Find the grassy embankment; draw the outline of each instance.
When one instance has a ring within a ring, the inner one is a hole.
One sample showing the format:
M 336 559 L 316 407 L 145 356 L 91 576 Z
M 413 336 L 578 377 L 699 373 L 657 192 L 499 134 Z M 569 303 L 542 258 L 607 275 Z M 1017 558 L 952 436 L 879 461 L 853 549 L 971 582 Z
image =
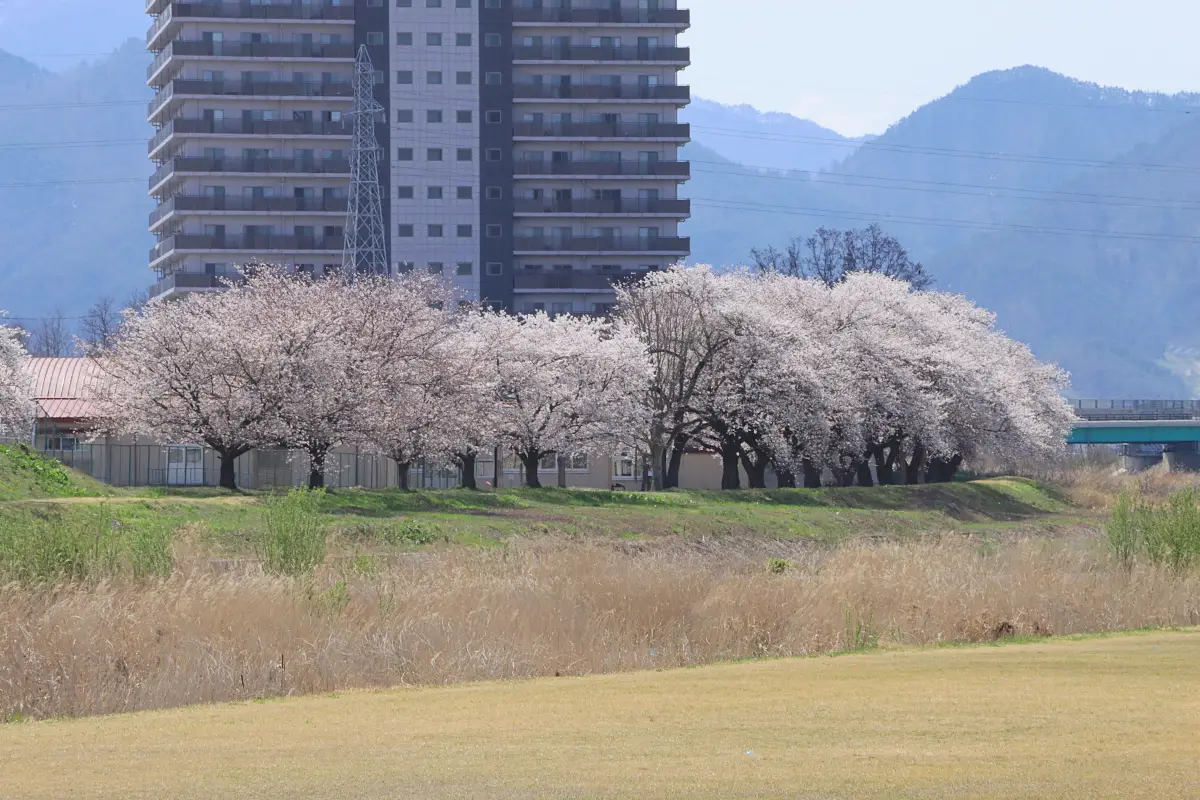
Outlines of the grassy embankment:
M 1200 573 L 1191 559 L 1169 570 L 1153 558 L 1153 515 L 1131 512 L 1130 541 L 1143 542 L 1126 559 L 1111 552 L 1099 513 L 1030 480 L 1000 479 L 943 486 L 772 492 L 631 494 L 554 490 L 498 492 L 343 492 L 303 497 L 181 495 L 37 498 L 0 503 L 0 569 L 11 583 L 0 587 L 0 719 L 74 716 L 365 687 L 601 673 L 694 665 L 739 658 L 800 655 L 877 648 L 1200 624 Z
M 841 657 L 718 665 L 699 669 L 342 694 L 0 727 L 0 793 L 27 798 L 329 798 L 745 798 L 808 797 L 835 798 L 1191 798 L 1200 795 L 1195 765 L 1200 749 L 1200 694 L 1194 691 L 1200 632 L 1150 634 L 971 648 L 885 651 Z

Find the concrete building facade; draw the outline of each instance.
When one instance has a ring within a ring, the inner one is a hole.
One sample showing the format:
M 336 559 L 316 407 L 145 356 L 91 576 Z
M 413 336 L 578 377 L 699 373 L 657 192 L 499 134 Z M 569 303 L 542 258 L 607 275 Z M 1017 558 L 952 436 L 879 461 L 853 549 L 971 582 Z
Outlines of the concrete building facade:
M 149 152 L 157 167 L 148 187 L 158 203 L 150 224 L 159 241 L 150 254 L 157 298 L 214 290 L 238 264 L 268 261 L 319 274 L 341 265 L 349 171 L 350 131 L 342 120 L 352 104 L 350 82 L 357 47 L 366 45 L 376 68 L 376 97 L 386 110 L 377 125 L 391 264 L 395 273 L 422 269 L 447 276 L 465 297 L 515 312 L 604 314 L 612 307 L 613 284 L 682 261 L 691 245 L 679 232 L 691 209 L 680 190 L 690 171 L 678 153 L 691 132 L 677 117 L 691 95 L 677 80 L 691 55 L 677 40 L 691 18 L 671 0 L 246 0 L 150 0 L 148 46 L 157 55 L 147 78 L 156 92 L 148 114 L 156 129 Z

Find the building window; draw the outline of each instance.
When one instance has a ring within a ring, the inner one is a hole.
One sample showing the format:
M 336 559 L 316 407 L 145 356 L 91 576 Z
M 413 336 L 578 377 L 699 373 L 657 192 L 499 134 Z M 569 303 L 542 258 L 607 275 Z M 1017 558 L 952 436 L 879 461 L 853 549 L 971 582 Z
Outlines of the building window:
M 413 72 L 410 70 L 401 70 L 396 72 L 396 83 L 402 85 L 409 85 L 413 84 Z
M 464 9 L 468 9 L 472 7 L 471 0 L 456 0 L 456 8 Z
M 486 188 L 486 198 L 489 200 L 503 200 L 503 191 L 502 187 L 494 186 L 490 186 Z
M 396 8 L 412 8 L 412 0 L 396 0 Z
M 501 225 L 495 224 L 490 224 L 486 226 L 486 236 L 490 238 L 500 238 L 503 234 L 503 230 Z
M 412 123 L 414 120 L 414 112 L 410 109 L 401 109 L 397 111 L 397 117 L 396 121 L 401 124 L 408 123 Z
M 430 238 L 442 238 L 443 236 L 444 226 L 440 224 L 431 224 L 427 226 L 427 236 Z
M 469 224 L 459 224 L 456 231 L 459 238 L 471 238 L 473 235 L 473 227 Z
M 397 155 L 397 161 L 414 161 L 414 153 L 413 148 L 398 148 Z
M 502 160 L 502 151 L 497 148 L 492 148 L 487 150 L 487 160 L 491 162 L 498 162 Z
M 426 8 L 442 8 L 442 0 L 426 0 Z
M 413 34 L 410 32 L 396 32 L 396 46 L 411 46 L 413 43 Z
M 473 199 L 473 187 L 469 186 L 459 186 L 457 189 L 457 199 L 462 200 L 469 200 Z
M 414 186 L 397 186 L 397 199 L 414 199 Z
M 385 44 L 385 37 L 383 32 L 372 31 L 367 33 L 366 38 L 366 43 L 370 46 L 381 46 Z
M 411 272 L 415 266 L 414 262 L 408 261 L 397 262 L 396 268 L 396 272 L 401 274 Z
M 372 76 L 373 84 L 376 85 L 381 85 L 386 82 L 386 78 L 385 73 L 381 70 L 373 70 Z
M 485 0 L 485 8 L 490 9 L 498 9 L 502 8 L 502 0 Z
M 500 262 L 488 262 L 486 266 L 486 271 L 489 276 L 498 276 L 503 274 L 503 264 Z
M 456 74 L 456 85 L 472 85 L 472 73 L 469 71 L 458 71 Z
M 443 122 L 443 112 L 440 110 L 427 110 L 427 123 L 434 124 L 439 124 Z
M 503 45 L 503 39 L 500 33 L 486 33 L 484 37 L 484 46 L 489 47 L 499 47 Z
M 402 238 L 410 238 L 414 236 L 414 226 L 411 224 L 400 224 L 398 227 L 398 236 Z
M 470 47 L 472 44 L 472 35 L 469 33 L 456 33 L 456 46 L 463 47 Z
M 440 148 L 429 148 L 427 151 L 427 160 L 432 162 L 434 161 L 438 162 L 443 161 L 443 150 Z
M 503 112 L 499 110 L 488 110 L 485 114 L 485 121 L 490 124 L 497 124 L 503 122 Z
M 473 115 L 471 110 L 458 110 L 456 113 L 456 122 L 462 124 L 470 124 L 473 120 Z
M 443 75 L 441 71 L 428 71 L 427 76 L 427 83 L 430 85 L 441 85 L 443 82 Z
M 426 42 L 427 46 L 442 46 L 442 33 L 426 33 Z
M 493 71 L 485 73 L 485 84 L 494 86 L 503 84 L 503 77 L 502 73 Z
M 468 162 L 473 160 L 473 150 L 470 148 L 456 148 L 456 160 L 460 162 Z
M 612 477 L 615 479 L 623 479 L 628 480 L 637 478 L 637 464 L 635 456 L 624 453 L 619 456 L 612 459 L 613 472 Z
M 459 275 L 473 275 L 473 262 L 458 262 L 456 266 L 456 273 Z
M 439 275 L 444 273 L 444 262 L 429 262 L 427 266 L 428 273 Z
M 427 199 L 434 200 L 443 200 L 443 187 L 437 186 L 429 186 L 427 189 Z

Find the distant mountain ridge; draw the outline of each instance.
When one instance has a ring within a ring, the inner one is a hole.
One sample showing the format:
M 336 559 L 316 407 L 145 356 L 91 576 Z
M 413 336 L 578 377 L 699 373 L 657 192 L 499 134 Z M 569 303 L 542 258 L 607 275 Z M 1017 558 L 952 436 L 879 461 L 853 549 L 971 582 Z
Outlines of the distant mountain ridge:
M 748 105 L 727 105 L 695 97 L 681 115 L 681 120 L 692 124 L 692 138 L 730 161 L 753 166 L 769 166 L 777 170 L 818 172 L 832 167 L 852 154 L 862 142 L 872 137 L 849 138 L 809 120 L 779 112 L 762 112 Z
M 1200 327 L 1191 322 L 1200 297 L 1196 252 L 1200 239 L 1200 200 L 1192 189 L 1200 172 L 1200 95 L 1129 92 L 1077 81 L 1033 66 L 984 74 L 907 116 L 876 139 L 856 142 L 798 117 L 699 100 L 684 115 L 694 125 L 693 142 L 684 149 L 694 175 L 683 191 L 693 202 L 693 217 L 683 231 L 693 239 L 693 263 L 746 264 L 752 246 L 781 245 L 820 226 L 855 227 L 878 222 L 927 265 L 941 288 L 961 292 L 998 313 L 999 325 L 1072 372 L 1076 396 L 1186 396 L 1197 389 L 1179 354 L 1200 350 Z M 56 74 L 15 56 L 0 52 L 0 146 L 8 145 L 0 164 L 0 305 L 18 316 L 41 316 L 57 309 L 76 316 L 103 294 L 121 299 L 149 284 L 147 215 L 153 207 L 145 188 L 152 166 L 145 156 L 148 55 L 136 38 L 108 57 Z

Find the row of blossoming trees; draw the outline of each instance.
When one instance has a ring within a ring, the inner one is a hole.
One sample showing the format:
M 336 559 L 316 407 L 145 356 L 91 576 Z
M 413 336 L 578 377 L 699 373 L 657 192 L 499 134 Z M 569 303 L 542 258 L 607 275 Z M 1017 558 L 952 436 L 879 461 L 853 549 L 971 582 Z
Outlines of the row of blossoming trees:
M 362 446 L 395 460 L 403 483 L 417 459 L 457 463 L 472 486 L 477 456 L 499 448 L 520 458 L 528 484 L 537 485 L 540 461 L 554 454 L 641 454 L 657 488 L 676 488 L 685 452 L 708 451 L 722 459 L 724 487 L 764 487 L 770 469 L 781 486 L 819 486 L 824 474 L 842 485 L 949 480 L 963 461 L 985 453 L 997 458 L 1049 457 L 1062 448 L 1072 415 L 1060 395 L 1066 376 L 996 330 L 992 316 L 959 296 L 913 291 L 902 281 L 859 273 L 834 286 L 794 277 L 738 272 L 722 275 L 701 267 L 667 270 L 621 289 L 613 321 L 537 315 L 519 318 L 461 305 L 440 280 L 412 274 L 400 280 L 310 281 L 264 267 L 227 292 L 152 305 L 128 317 L 112 346 L 92 353 L 105 376 L 99 398 L 109 429 L 169 441 L 207 443 L 221 458 L 220 485 L 235 487 L 235 459 L 260 447 L 286 447 L 308 454 L 311 486 L 322 485 L 325 461 L 338 446 Z

